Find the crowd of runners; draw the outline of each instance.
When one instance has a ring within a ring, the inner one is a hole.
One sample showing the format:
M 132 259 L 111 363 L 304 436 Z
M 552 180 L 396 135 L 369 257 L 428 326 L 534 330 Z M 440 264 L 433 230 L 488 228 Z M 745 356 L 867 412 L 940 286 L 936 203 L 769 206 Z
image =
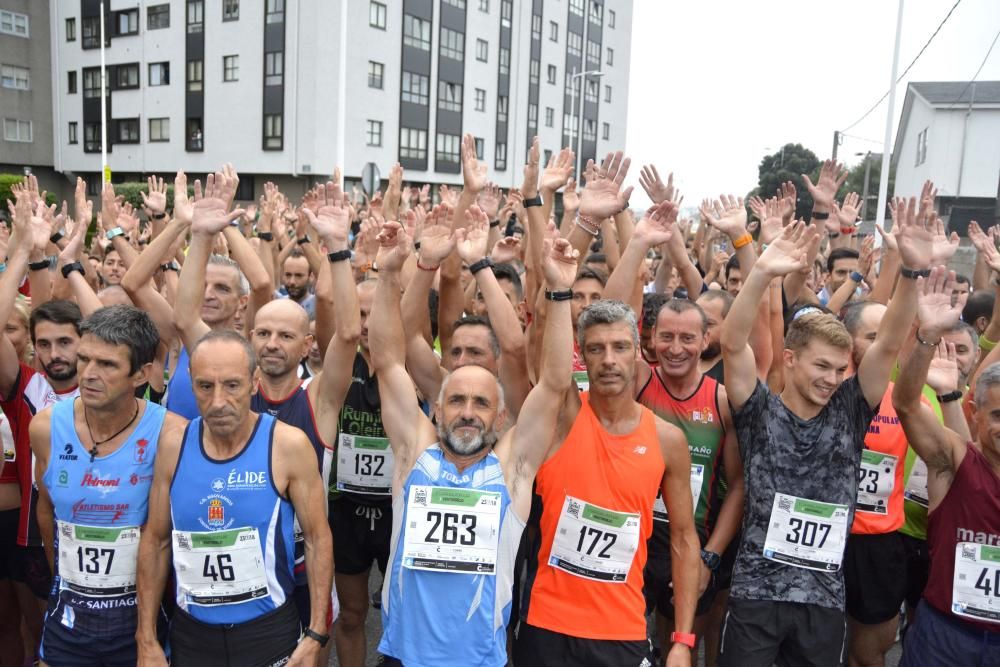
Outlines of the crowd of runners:
M 383 193 L 344 192 L 339 172 L 294 202 L 269 182 L 258 203 L 234 203 L 239 177 L 230 164 L 191 187 L 182 171 L 170 185 L 153 176 L 135 209 L 105 183 L 98 208 L 80 179 L 72 206 L 49 206 L 33 176 L 16 186 L 0 240 L 0 432 L 0 665 L 327 665 L 333 650 L 344 667 L 363 666 L 372 647 L 386 666 L 688 666 L 702 653 L 707 666 L 880 666 L 901 635 L 904 665 L 1000 665 L 1000 280 L 996 230 L 968 229 L 977 253 L 973 277 L 946 268 L 960 241 L 944 230 L 933 185 L 891 202 L 891 229 L 860 236 L 857 194 L 840 194 L 847 172 L 832 160 L 801 180 L 814 205 L 806 220 L 794 219 L 801 192 L 789 181 L 775 193 L 702 201 L 697 220 L 680 220 L 681 193 L 650 164 L 637 179 L 654 204 L 640 217 L 630 207 L 630 160 L 615 152 L 574 179 L 574 152 L 563 148 L 542 165 L 537 138 L 527 155 L 522 185 L 504 192 L 489 182 L 470 135 L 462 143 L 462 189 L 411 185 L 395 164 Z M 377 647 L 366 646 L 365 626 L 372 606 L 381 610 L 383 634 Z M 379 600 L 368 595 L 372 565 L 385 576 Z

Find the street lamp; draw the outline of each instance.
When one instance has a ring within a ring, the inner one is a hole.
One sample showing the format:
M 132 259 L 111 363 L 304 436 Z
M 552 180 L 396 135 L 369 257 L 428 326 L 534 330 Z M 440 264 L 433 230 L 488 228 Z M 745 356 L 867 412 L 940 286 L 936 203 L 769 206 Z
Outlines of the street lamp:
M 583 122 L 584 94 L 583 87 L 587 77 L 600 78 L 604 73 L 599 70 L 582 71 L 577 73 L 574 67 L 574 72 L 571 76 L 571 80 L 573 88 L 572 108 L 576 107 L 577 88 L 575 80 L 580 78 L 580 102 L 577 116 L 578 124 L 576 135 L 576 142 L 577 146 L 576 155 L 577 160 L 576 177 L 579 183 L 582 176 L 582 130 Z

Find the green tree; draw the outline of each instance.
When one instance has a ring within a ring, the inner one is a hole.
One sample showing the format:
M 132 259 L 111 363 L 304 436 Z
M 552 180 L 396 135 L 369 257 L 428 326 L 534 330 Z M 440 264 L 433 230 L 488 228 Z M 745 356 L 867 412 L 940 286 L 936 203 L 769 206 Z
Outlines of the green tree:
M 863 214 L 863 220 L 875 220 L 879 189 L 881 166 L 881 154 L 870 154 L 869 159 L 871 164 L 869 180 L 868 199 Z M 859 196 L 864 193 L 865 159 L 850 170 L 849 175 L 842 189 L 846 192 L 856 192 Z M 888 189 L 888 198 L 892 198 L 894 191 L 894 173 L 890 170 Z
M 789 143 L 775 153 L 766 156 L 760 161 L 758 186 L 754 193 L 763 198 L 774 196 L 783 182 L 790 181 L 795 185 L 797 191 L 796 218 L 808 218 L 812 208 L 813 201 L 802 179 L 801 174 L 809 174 L 813 181 L 818 174 L 821 162 L 814 153 L 800 144 Z

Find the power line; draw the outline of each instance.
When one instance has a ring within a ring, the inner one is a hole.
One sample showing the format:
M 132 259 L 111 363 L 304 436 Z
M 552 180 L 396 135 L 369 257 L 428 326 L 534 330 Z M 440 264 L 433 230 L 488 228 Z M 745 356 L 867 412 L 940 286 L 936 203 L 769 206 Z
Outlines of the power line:
M 897 79 L 895 83 L 896 84 L 903 80 L 911 69 L 922 55 L 951 16 L 962 0 L 957 0 L 946 15 L 911 62 Z M 846 131 L 851 129 L 860 123 L 877 108 L 888 96 L 890 91 L 886 91 L 886 93 L 859 118 L 842 131 Z
M 949 110 L 954 108 L 978 77 L 989 57 L 1000 36 L 1000 31 L 998 31 L 994 38 L 981 63 L 976 72 L 953 102 L 948 107 Z

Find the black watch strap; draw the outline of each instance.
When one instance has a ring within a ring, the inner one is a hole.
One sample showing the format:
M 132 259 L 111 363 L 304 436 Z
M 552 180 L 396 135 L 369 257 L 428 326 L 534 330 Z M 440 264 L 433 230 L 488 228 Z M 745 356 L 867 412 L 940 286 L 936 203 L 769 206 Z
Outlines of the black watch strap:
M 258 232 L 257 237 L 263 241 L 267 242 L 271 242 L 274 240 L 274 236 L 272 232 Z
M 810 218 L 817 220 L 827 220 L 830 216 L 830 212 L 821 212 L 813 211 Z
M 572 289 L 566 289 L 564 290 L 559 290 L 553 291 L 549 290 L 545 290 L 544 295 L 547 300 L 554 301 L 565 301 L 573 299 L 573 293 Z
M 900 273 L 901 277 L 909 279 L 915 279 L 919 277 L 927 278 L 930 274 L 930 269 L 925 269 L 917 270 L 906 268 L 905 266 L 900 268 Z
M 961 399 L 963 395 L 963 392 L 959 390 L 954 390 L 954 391 L 941 395 L 937 395 L 937 399 L 939 403 L 943 403 L 952 402 Z
M 84 267 L 81 263 L 77 261 L 65 265 L 61 268 L 61 272 L 64 278 L 68 278 L 71 273 L 75 271 L 79 271 L 82 275 L 86 275 Z
M 349 249 L 342 250 L 328 253 L 327 257 L 329 262 L 334 263 L 342 261 L 349 260 L 352 258 L 352 251 Z
M 303 633 L 304 637 L 310 638 L 316 641 L 321 647 L 325 647 L 328 642 L 329 642 L 330 636 L 329 634 L 320 634 L 314 631 L 310 628 L 306 628 Z
M 46 270 L 50 268 L 51 264 L 51 260 L 48 258 L 46 258 L 37 262 L 32 262 L 28 264 L 29 270 L 34 271 Z
M 49 239 L 51 243 L 55 244 L 64 237 L 64 233 L 61 231 L 57 231 L 51 235 Z
M 526 208 L 540 206 L 543 204 L 542 199 L 540 195 L 536 195 L 535 197 L 531 198 L 527 198 L 523 199 L 523 206 Z
M 469 266 L 470 273 L 474 275 L 481 270 L 493 267 L 493 262 L 491 258 L 487 256 L 475 262 Z

